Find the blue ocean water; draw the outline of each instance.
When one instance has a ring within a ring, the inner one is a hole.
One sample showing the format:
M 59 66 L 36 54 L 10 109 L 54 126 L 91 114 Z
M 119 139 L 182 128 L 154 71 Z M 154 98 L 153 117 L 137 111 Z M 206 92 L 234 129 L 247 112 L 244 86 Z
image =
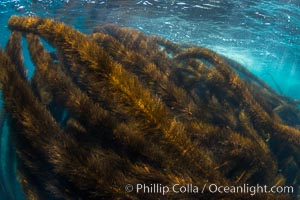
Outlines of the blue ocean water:
M 145 1 L 135 0 L 56 0 L 1 0 L 0 5 L 0 45 L 4 48 L 9 36 L 10 32 L 7 28 L 7 21 L 11 15 L 34 15 L 53 18 L 66 23 L 85 33 L 91 33 L 94 27 L 109 23 L 115 23 L 121 26 L 133 27 L 149 34 L 155 34 L 176 42 L 193 44 L 210 48 L 240 63 L 269 84 L 279 93 L 295 98 L 300 98 L 300 0 L 246 0 L 242 1 L 234 0 L 152 0 Z M 7 146 L 7 131 L 4 125 L 1 137 L 1 144 L 0 193 L 8 195 L 13 191 L 6 190 L 14 184 L 16 180 L 9 180 L 7 171 L 12 170 L 14 166 L 10 169 L 6 166 L 7 161 L 11 161 L 9 150 Z M 25 62 L 30 68 L 28 73 L 33 73 L 33 68 L 28 59 L 28 55 L 24 55 Z M 22 197 L 15 196 L 16 200 Z

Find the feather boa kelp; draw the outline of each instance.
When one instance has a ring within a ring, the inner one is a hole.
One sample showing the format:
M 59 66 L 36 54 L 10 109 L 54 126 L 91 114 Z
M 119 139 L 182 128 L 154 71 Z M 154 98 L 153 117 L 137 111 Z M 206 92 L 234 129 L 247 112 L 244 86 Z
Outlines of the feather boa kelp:
M 12 16 L 8 22 L 12 33 L 4 52 L 0 51 L 0 86 L 3 94 L 4 104 L 11 136 L 17 152 L 18 176 L 27 199 L 200 199 L 249 199 L 251 194 L 233 193 L 211 193 L 207 188 L 200 194 L 188 192 L 181 194 L 170 192 L 164 195 L 158 193 L 126 192 L 124 187 L 128 184 L 191 185 L 200 186 L 212 183 L 219 185 L 290 185 L 294 186 L 294 197 L 300 184 L 300 114 L 297 101 L 277 94 L 270 87 L 237 63 L 205 48 L 194 46 L 176 44 L 156 36 L 148 36 L 136 30 L 109 25 L 95 28 L 94 34 L 85 35 L 61 23 L 48 19 L 33 17 L 20 17 Z M 32 79 L 28 80 L 25 66 L 22 59 L 22 50 L 20 40 L 22 36 L 26 38 L 31 59 L 35 66 L 35 71 Z M 255 195 L 255 199 L 291 199 L 293 195 L 283 194 L 260 193 Z M 48 52 L 44 47 L 41 38 L 54 47 L 56 52 Z

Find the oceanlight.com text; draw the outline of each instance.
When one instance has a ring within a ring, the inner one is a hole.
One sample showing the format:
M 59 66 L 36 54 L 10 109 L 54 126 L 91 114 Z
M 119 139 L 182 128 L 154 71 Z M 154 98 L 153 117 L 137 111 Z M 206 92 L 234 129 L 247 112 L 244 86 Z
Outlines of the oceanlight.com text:
M 260 184 L 254 185 L 245 184 L 238 186 L 224 186 L 212 183 L 210 184 L 205 184 L 201 186 L 192 184 L 180 185 L 182 184 L 166 185 L 156 183 L 158 184 L 137 184 L 133 185 L 128 183 L 125 187 L 125 192 L 134 192 L 138 194 L 140 193 L 147 194 L 158 194 L 165 195 L 169 193 L 175 193 L 182 194 L 186 193 L 193 194 L 203 194 L 204 192 L 214 194 L 220 193 L 221 194 L 227 194 L 234 193 L 247 194 L 251 196 L 261 193 L 285 194 L 293 194 L 294 190 L 293 186 L 276 186 L 258 185 Z

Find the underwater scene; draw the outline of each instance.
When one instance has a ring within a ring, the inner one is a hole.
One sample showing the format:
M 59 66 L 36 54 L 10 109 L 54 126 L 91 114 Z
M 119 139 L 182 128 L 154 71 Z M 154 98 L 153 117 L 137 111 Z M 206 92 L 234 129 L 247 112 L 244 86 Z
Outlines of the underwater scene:
M 294 0 L 147 0 L 0 0 L 0 200 L 34 200 L 163 199 L 243 200 L 253 199 L 270 200 L 300 199 L 300 0 Z

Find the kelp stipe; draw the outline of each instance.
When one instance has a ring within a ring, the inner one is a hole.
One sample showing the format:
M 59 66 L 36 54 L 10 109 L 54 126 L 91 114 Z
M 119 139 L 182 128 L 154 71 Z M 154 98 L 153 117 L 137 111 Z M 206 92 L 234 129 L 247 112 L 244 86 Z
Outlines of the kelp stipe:
M 8 120 L 6 110 L 5 112 L 4 106 L 2 100 L 2 91 L 0 91 L 0 99 L 1 97 L 0 106 L 0 167 L 1 165 L 0 172 L 0 195 L 1 199 L 23 200 L 25 198 L 21 188 L 21 186 L 17 177 L 17 166 L 16 151 L 12 136 L 9 132 Z
M 18 38 L 10 42 L 16 44 L 20 39 L 19 30 L 26 38 L 31 59 L 36 69 L 31 81 L 25 80 L 23 73 L 24 65 L 22 61 L 12 62 L 21 53 L 18 49 L 0 53 L 1 85 L 10 127 L 18 155 L 18 164 L 19 178 L 28 199 L 153 199 L 157 198 L 178 199 L 249 199 L 249 194 L 211 194 L 206 189 L 202 195 L 187 193 L 182 194 L 168 193 L 162 198 L 161 194 L 127 193 L 124 189 L 125 185 L 141 183 L 150 184 L 157 183 L 165 185 L 182 184 L 202 185 L 212 183 L 223 185 L 261 184 L 270 185 L 292 185 L 299 188 L 299 150 L 300 133 L 297 129 L 299 117 L 296 101 L 276 94 L 271 88 L 240 65 L 208 49 L 186 45 L 179 45 L 156 36 L 148 36 L 136 30 L 109 25 L 97 28 L 92 35 L 85 35 L 63 24 L 52 20 L 33 17 L 12 17 L 9 21 L 9 27 Z M 255 195 L 255 199 L 291 199 L 292 195 L 261 193 Z M 41 37 L 57 50 L 50 53 L 44 48 Z M 295 111 L 292 118 L 287 111 L 288 107 Z M 280 113 L 284 111 L 289 117 L 283 118 Z M 290 177 L 294 173 L 298 174 L 294 177 Z
M 25 198 L 20 185 L 19 180 L 17 177 L 17 167 L 16 150 L 13 135 L 9 133 L 11 128 L 9 126 L 9 113 L 6 112 L 5 105 L 2 101 L 2 86 L 3 82 L 1 81 L 0 85 L 1 93 L 1 107 L 0 126 L 1 150 L 0 148 L 1 170 L 1 176 L 0 180 L 1 186 L 0 194 L 1 198 L 6 199 L 12 199 L 21 200 L 25 199 Z M 8 54 L 10 54 L 11 58 L 14 58 L 14 62 L 17 71 L 18 71 L 22 78 L 26 78 L 25 71 L 22 56 L 22 48 L 20 42 L 21 37 L 21 33 L 17 32 L 13 32 L 10 37 L 6 46 L 5 51 Z M 6 77 L 6 73 L 0 69 L 1 76 L 1 80 Z M 3 63 L 0 58 L 1 66 Z

